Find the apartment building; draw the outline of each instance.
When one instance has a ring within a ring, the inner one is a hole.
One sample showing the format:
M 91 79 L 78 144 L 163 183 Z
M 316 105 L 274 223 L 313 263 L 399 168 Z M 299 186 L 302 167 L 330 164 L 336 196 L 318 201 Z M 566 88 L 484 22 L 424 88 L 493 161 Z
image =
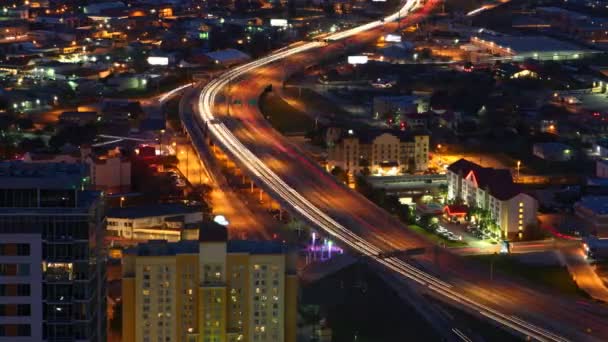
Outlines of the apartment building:
M 123 342 L 172 341 L 203 342 L 228 342 L 245 341 L 268 342 L 296 342 L 297 290 L 297 278 L 295 272 L 295 256 L 286 253 L 285 245 L 270 241 L 227 240 L 227 231 L 225 227 L 213 222 L 205 222 L 200 231 L 198 240 L 184 240 L 177 242 L 158 240 L 139 245 L 125 251 L 123 258 L 122 300 L 123 304 Z
M 465 159 L 461 159 L 449 166 L 447 170 L 448 192 L 448 200 L 461 199 L 465 204 L 487 210 L 496 224 L 500 227 L 503 237 L 508 237 L 522 233 L 527 224 L 537 224 L 537 215 L 538 203 L 534 198 L 522 192 L 521 188 L 513 181 L 510 171 L 505 169 L 486 168 Z
M 425 133 L 421 133 L 385 130 L 371 130 L 367 131 L 357 132 L 350 131 L 339 139 L 329 148 L 328 153 L 327 167 L 330 170 L 337 166 L 352 173 L 359 173 L 367 166 L 373 175 L 395 175 L 408 172 L 423 171 L 428 168 L 429 136 Z
M 105 278 L 104 257 L 102 253 L 102 210 L 99 192 L 82 190 L 86 173 L 82 165 L 58 163 L 26 163 L 13 161 L 0 163 L 0 342 L 37 341 L 106 341 L 105 296 Z

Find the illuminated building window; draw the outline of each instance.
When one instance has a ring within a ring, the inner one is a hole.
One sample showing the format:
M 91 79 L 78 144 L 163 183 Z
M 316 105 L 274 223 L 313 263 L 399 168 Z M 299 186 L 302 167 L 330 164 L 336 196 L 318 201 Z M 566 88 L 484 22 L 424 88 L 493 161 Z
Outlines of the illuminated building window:
M 519 216 L 519 219 L 523 219 L 523 215 L 521 213 Z
M 522 225 L 523 223 L 523 221 L 521 220 L 519 220 L 519 225 Z
M 519 207 L 523 207 L 524 206 L 523 202 L 519 202 Z
M 519 231 L 523 230 L 523 226 L 520 225 L 518 228 L 518 230 L 521 230 Z
M 145 288 L 142 292 L 143 295 L 146 296 L 150 295 L 150 290 L 146 289 Z
M 520 208 L 519 211 L 521 213 L 523 213 L 524 209 L 522 208 Z

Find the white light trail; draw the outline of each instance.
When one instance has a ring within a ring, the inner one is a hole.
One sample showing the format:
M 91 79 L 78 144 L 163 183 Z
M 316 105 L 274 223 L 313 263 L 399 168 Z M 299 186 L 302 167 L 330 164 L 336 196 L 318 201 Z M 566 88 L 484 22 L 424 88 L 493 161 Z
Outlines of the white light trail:
M 288 185 L 256 156 L 219 120 L 213 114 L 213 108 L 217 95 L 234 80 L 258 68 L 293 55 L 321 47 L 324 43 L 316 42 L 308 42 L 285 50 L 281 50 L 255 61 L 233 68 L 207 84 L 201 92 L 198 105 L 198 114 L 216 140 L 229 154 L 249 171 L 252 176 L 301 216 L 333 237 L 358 252 L 369 257 L 389 269 L 412 280 L 438 294 L 461 304 L 520 333 L 541 341 L 556 341 L 563 342 L 567 340 L 548 331 L 512 316 L 497 311 L 461 293 L 451 285 L 397 258 L 389 258 L 383 259 L 376 256 L 382 251 L 379 247 L 352 232 L 329 216 Z M 406 15 L 418 7 L 418 0 L 409 0 L 399 11 L 381 20 L 368 23 L 361 26 L 327 36 L 325 40 L 332 41 L 343 39 L 380 26 L 387 22 L 396 20 L 404 14 Z

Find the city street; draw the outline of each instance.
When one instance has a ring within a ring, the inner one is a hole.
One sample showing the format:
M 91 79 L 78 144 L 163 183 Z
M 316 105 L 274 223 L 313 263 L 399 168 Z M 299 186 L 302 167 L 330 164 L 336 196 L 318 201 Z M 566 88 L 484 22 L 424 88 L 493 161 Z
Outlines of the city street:
M 356 193 L 341 185 L 270 127 L 254 105 L 231 106 L 230 113 L 222 106 L 215 106 L 217 97 L 230 82 L 229 98 L 239 98 L 243 104 L 256 97 L 270 84 L 281 84 L 287 64 L 291 69 L 314 62 L 320 54 L 308 52 L 301 46 L 234 69 L 208 85 L 202 91 L 197 113 L 208 123 L 211 133 L 233 158 L 246 167 L 268 191 L 297 213 L 353 249 L 372 256 L 382 251 L 402 250 L 424 246 L 432 248 L 427 242 L 404 229 L 398 221 Z M 424 286 L 444 300 L 453 300 L 512 329 L 542 340 L 565 340 L 551 331 L 558 332 L 576 340 L 590 339 L 607 334 L 608 329 L 601 315 L 607 309 L 593 304 L 582 307 L 570 298 L 560 298 L 536 291 L 505 277 L 496 276 L 489 282 L 485 274 L 450 253 L 441 253 L 439 260 L 434 259 L 442 266 L 432 272 L 441 275 L 441 280 L 419 270 L 397 258 L 374 260 Z M 360 43 L 370 41 L 385 31 L 378 29 L 360 31 L 354 36 L 346 39 Z M 324 46 L 325 54 L 341 50 L 341 43 Z M 270 64 L 274 59 L 287 58 L 290 63 Z M 522 321 L 522 318 L 539 324 L 544 328 Z M 433 260 L 432 252 L 421 259 Z M 246 76 L 250 70 L 256 77 Z M 243 77 L 237 82 L 232 79 L 237 77 Z M 431 264 L 426 263 L 426 267 L 433 268 Z M 321 48 L 319 42 L 314 47 Z

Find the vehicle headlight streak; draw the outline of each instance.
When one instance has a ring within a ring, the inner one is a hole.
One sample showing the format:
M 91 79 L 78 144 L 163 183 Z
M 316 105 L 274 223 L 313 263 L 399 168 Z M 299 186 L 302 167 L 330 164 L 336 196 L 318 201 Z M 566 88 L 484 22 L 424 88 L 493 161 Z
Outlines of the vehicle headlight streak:
M 521 333 L 541 341 L 568 341 L 563 338 L 513 316 L 501 313 L 456 291 L 453 286 L 432 276 L 397 258 L 389 258 L 383 259 L 378 257 L 382 250 L 370 242 L 352 232 L 322 211 L 287 184 L 246 147 L 226 126 L 214 117 L 213 108 L 217 95 L 234 80 L 255 69 L 295 54 L 318 48 L 325 44 L 318 42 L 310 42 L 284 50 L 279 50 L 273 54 L 234 68 L 208 83 L 201 92 L 198 105 L 198 114 L 218 143 L 254 176 L 259 181 L 269 188 L 285 203 L 304 218 L 354 250 L 372 259 L 390 269 L 441 295 L 470 308 L 489 318 Z M 387 22 L 393 21 L 410 12 L 418 7 L 418 0 L 408 0 L 398 13 L 386 17 L 383 21 L 378 20 L 358 27 L 330 35 L 326 39 L 330 41 L 339 40 L 380 26 Z

